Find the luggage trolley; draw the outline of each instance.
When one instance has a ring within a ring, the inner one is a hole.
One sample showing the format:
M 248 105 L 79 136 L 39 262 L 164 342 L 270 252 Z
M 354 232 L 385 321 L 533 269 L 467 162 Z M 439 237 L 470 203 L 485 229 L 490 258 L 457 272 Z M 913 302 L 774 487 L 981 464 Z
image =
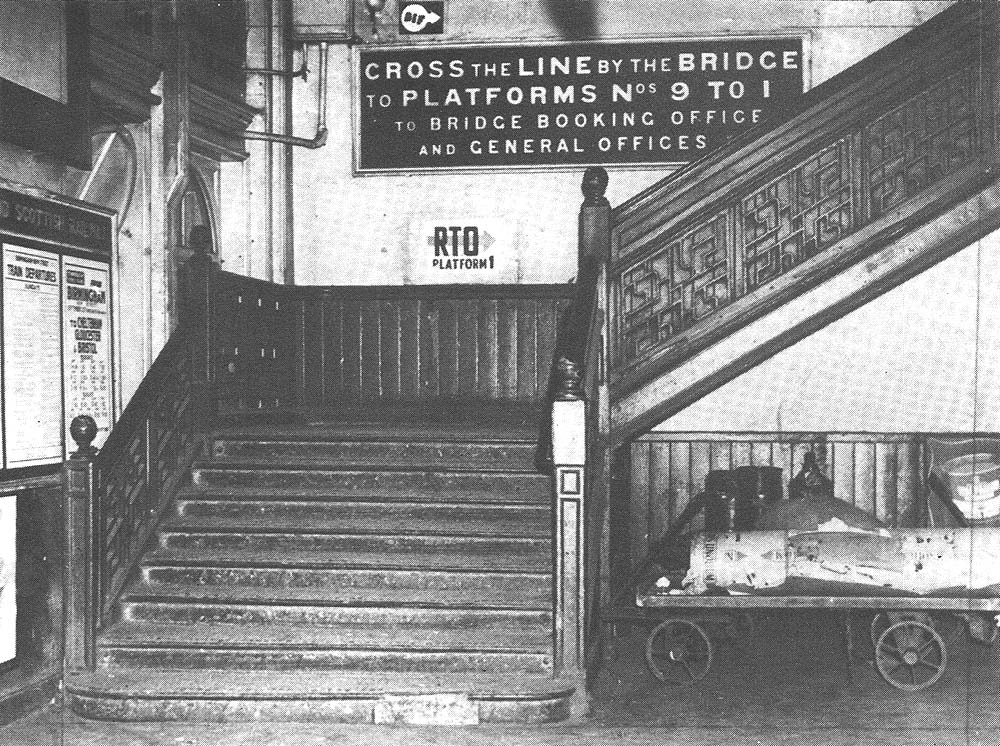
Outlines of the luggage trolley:
M 946 619 L 960 620 L 972 639 L 989 645 L 999 641 L 1000 597 L 979 597 L 953 591 L 918 595 L 870 586 L 861 593 L 820 595 L 817 587 L 806 582 L 807 590 L 795 582 L 778 589 L 735 595 L 714 588 L 703 594 L 677 594 L 650 583 L 637 591 L 633 610 L 618 609 L 604 620 L 655 623 L 645 642 L 645 659 L 652 673 L 664 682 L 682 685 L 697 683 L 709 673 L 715 657 L 714 639 L 720 631 L 733 642 L 746 641 L 753 633 L 753 612 L 799 609 L 826 609 L 842 613 L 848 667 L 854 658 L 853 611 L 873 614 L 869 632 L 875 669 L 888 684 L 903 691 L 918 691 L 933 686 L 945 672 L 948 662 L 948 644 L 956 641 L 954 626 L 950 631 Z M 975 526 L 998 525 L 993 515 L 975 514 L 957 510 L 952 467 L 1000 479 L 1000 442 L 992 442 L 990 452 L 969 454 L 970 447 L 982 447 L 983 441 L 948 441 L 931 439 L 931 461 L 930 486 L 955 516 L 959 531 Z M 671 550 L 685 524 L 699 511 L 704 511 L 708 528 L 745 528 L 755 519 L 761 503 L 730 501 L 728 515 L 715 496 L 724 491 L 739 491 L 741 485 L 723 482 L 731 478 L 724 473 L 710 473 L 705 492 L 696 497 L 658 544 L 660 552 Z M 762 480 L 780 480 L 780 470 L 760 468 L 747 472 L 758 481 L 756 491 L 761 492 Z M 1000 480 L 995 494 L 989 498 L 1000 505 Z M 802 473 L 815 468 L 814 460 L 808 459 Z M 991 502 L 981 502 L 991 510 L 998 507 Z M 837 591 L 837 583 L 821 587 Z M 977 461 L 971 471 L 965 460 Z M 741 507 L 748 514 L 739 520 Z

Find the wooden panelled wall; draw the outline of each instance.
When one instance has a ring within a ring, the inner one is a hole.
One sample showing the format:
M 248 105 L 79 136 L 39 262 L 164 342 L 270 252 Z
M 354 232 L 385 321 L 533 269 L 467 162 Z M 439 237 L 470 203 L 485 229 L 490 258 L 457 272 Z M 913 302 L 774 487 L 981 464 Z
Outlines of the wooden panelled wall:
M 328 288 L 307 300 L 303 320 L 303 360 L 304 400 L 333 408 L 379 399 L 418 402 L 440 399 L 537 401 L 545 396 L 560 314 L 569 302 L 572 285 L 524 285 L 520 286 L 415 286 L 392 288 Z
M 693 497 L 703 490 L 710 469 L 731 469 L 742 465 L 781 466 L 786 498 L 788 481 L 801 469 L 805 452 L 813 451 L 828 477 L 833 480 L 835 495 L 869 512 L 889 526 L 913 525 L 919 520 L 924 481 L 923 435 L 797 433 L 799 434 L 650 433 L 629 445 L 630 500 L 619 502 L 618 513 L 611 517 L 616 559 L 635 566 L 645 558 L 650 542 L 657 540 Z

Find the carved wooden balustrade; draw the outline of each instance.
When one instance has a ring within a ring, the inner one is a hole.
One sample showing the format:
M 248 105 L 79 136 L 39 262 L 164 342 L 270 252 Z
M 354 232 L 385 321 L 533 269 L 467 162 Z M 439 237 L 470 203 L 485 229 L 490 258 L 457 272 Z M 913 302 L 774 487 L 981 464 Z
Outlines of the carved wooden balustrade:
M 619 400 L 725 337 L 862 260 L 976 192 L 995 178 L 994 96 L 995 22 L 992 4 L 961 3 L 804 96 L 796 107 L 614 208 L 609 273 L 611 319 L 609 374 L 613 400 Z M 612 416 L 619 443 L 691 402 L 689 397 L 648 410 L 648 404 L 627 407 Z M 831 313 L 812 326 L 833 320 Z M 907 279 L 904 271 L 892 281 Z

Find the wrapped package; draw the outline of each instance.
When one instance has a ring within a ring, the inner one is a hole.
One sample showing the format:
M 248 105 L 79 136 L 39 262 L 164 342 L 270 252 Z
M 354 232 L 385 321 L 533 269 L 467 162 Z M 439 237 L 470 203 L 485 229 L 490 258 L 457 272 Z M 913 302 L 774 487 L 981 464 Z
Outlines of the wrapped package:
M 802 595 L 871 595 L 972 596 L 987 597 L 1000 595 L 1000 528 L 969 528 L 919 529 L 882 529 L 876 532 L 846 531 L 755 531 L 736 533 L 696 535 L 691 545 L 690 568 L 684 582 L 685 593 L 698 594 L 713 592 Z

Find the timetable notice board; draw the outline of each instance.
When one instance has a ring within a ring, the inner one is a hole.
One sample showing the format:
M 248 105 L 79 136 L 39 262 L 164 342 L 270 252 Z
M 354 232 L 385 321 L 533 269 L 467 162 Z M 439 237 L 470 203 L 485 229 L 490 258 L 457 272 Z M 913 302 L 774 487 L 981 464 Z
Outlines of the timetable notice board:
M 113 216 L 103 212 L 0 188 L 0 242 L 3 262 L 0 367 L 2 402 L 2 426 L 0 430 L 0 454 L 4 470 L 57 464 L 76 448 L 68 432 L 72 418 L 82 413 L 93 417 L 99 428 L 94 444 L 100 447 L 110 431 L 114 418 L 111 272 Z

